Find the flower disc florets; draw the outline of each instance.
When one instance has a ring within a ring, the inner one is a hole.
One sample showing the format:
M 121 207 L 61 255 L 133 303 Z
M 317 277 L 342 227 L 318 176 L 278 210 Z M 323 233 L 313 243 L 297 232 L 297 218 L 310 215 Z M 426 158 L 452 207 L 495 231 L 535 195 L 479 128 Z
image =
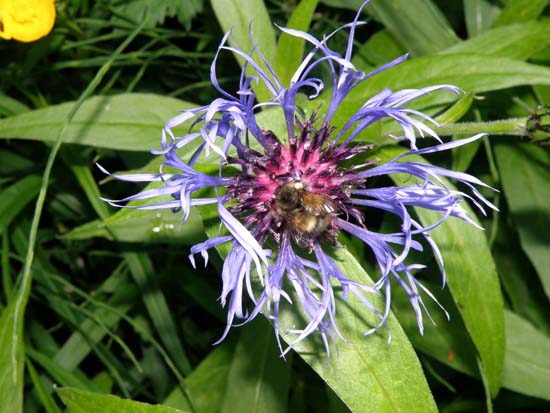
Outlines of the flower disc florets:
M 478 226 L 461 204 L 466 197 L 484 214 L 482 204 L 497 209 L 477 191 L 475 186 L 487 186 L 475 177 L 418 161 L 409 161 L 409 157 L 445 151 L 479 139 L 482 135 L 443 144 L 429 124 L 438 126 L 432 118 L 406 106 L 417 98 L 436 91 L 459 92 L 455 86 L 445 85 L 395 91 L 385 88 L 361 104 L 337 131 L 330 126 L 334 114 L 353 88 L 380 72 L 404 62 L 404 55 L 366 75 L 351 62 L 354 34 L 364 2 L 353 23 L 344 26 L 320 40 L 298 30 L 279 28 L 285 33 L 307 41 L 313 46 L 294 74 L 288 87 L 284 87 L 273 69 L 252 40 L 253 50 L 248 53 L 227 45 L 230 33 L 223 38 L 211 68 L 211 81 L 222 97 L 205 106 L 185 111 L 167 122 L 162 133 L 162 150 L 154 152 L 164 158 L 159 174 L 114 175 L 118 180 L 159 182 L 163 185 L 111 203 L 118 206 L 127 201 L 150 199 L 170 195 L 172 199 L 142 206 L 128 206 L 143 209 L 167 208 L 180 211 L 185 222 L 191 208 L 214 204 L 220 222 L 219 233 L 192 247 L 190 258 L 195 266 L 194 255 L 200 253 L 207 262 L 208 250 L 223 243 L 230 243 L 231 248 L 225 259 L 221 275 L 223 286 L 220 297 L 222 306 L 227 306 L 227 325 L 220 342 L 239 318 L 244 324 L 263 312 L 272 321 L 279 340 L 279 308 L 285 302 L 299 309 L 305 321 L 302 328 L 284 331 L 298 335 L 289 348 L 315 331 L 319 332 L 328 351 L 328 338 L 342 335 L 337 326 L 336 295 L 339 291 L 344 300 L 352 293 L 380 320 L 365 335 L 377 331 L 389 316 L 392 285 L 404 289 L 416 314 L 419 331 L 423 332 L 423 295 L 437 301 L 431 293 L 413 274 L 424 266 L 406 262 L 410 250 L 423 251 L 422 240 L 431 250 L 445 282 L 443 259 L 429 232 L 452 216 Z M 326 243 L 335 244 L 339 231 L 358 239 L 372 252 L 380 275 L 374 285 L 349 279 L 326 250 Z M 356 163 L 357 156 L 372 146 L 354 143 L 366 128 L 384 118 L 394 121 L 402 128 L 402 136 L 390 136 L 409 143 L 411 150 L 385 162 Z M 325 88 L 324 81 L 311 75 L 320 64 L 327 64 L 330 74 L 330 97 L 324 113 L 306 117 L 296 103 L 297 95 L 305 89 L 315 92 L 308 97 L 315 100 Z M 236 94 L 225 91 L 218 83 L 216 69 L 218 53 L 228 50 L 245 60 Z M 362 218 L 370 215 L 371 209 L 395 215 L 401 222 L 400 231 L 393 233 L 378 233 Z M 282 113 L 287 135 L 278 137 L 261 125 L 256 112 L 265 107 Z M 371 178 L 405 173 L 411 177 L 404 186 L 394 185 L 373 188 Z M 343 56 L 328 47 L 327 42 L 335 32 L 349 29 L 348 46 Z M 428 225 L 422 225 L 410 211 L 414 207 L 439 213 L 440 219 Z M 196 166 L 199 159 L 206 163 L 213 151 L 217 158 L 211 164 L 220 166 L 217 174 L 205 174 Z M 272 95 L 270 101 L 256 103 L 253 83 L 262 82 Z M 417 150 L 416 137 L 427 135 L 437 140 L 437 145 Z M 173 129 L 194 117 L 195 121 L 185 136 L 176 136 Z M 368 298 L 373 294 L 384 293 L 386 302 L 383 309 L 377 309 Z M 181 158 L 180 149 L 196 141 L 200 144 L 190 157 Z M 448 188 L 446 179 L 453 179 L 469 189 L 469 194 Z M 197 197 L 197 190 L 209 189 L 210 197 Z M 256 76 L 247 76 L 247 68 L 254 69 Z M 266 71 L 253 57 L 256 52 Z
M 350 204 L 349 199 L 352 189 L 364 188 L 365 180 L 357 175 L 357 168 L 345 168 L 339 165 L 370 147 L 368 146 L 356 146 L 348 148 L 337 148 L 334 142 L 327 143 L 333 130 L 329 125 L 325 124 L 317 130 L 314 126 L 314 119 L 302 123 L 298 122 L 299 135 L 291 137 L 288 143 L 283 143 L 270 131 L 261 131 L 267 148 L 263 154 L 248 148 L 239 152 L 240 158 L 228 158 L 228 162 L 240 165 L 243 173 L 237 175 L 227 191 L 234 203 L 229 209 L 233 214 L 242 216 L 246 226 L 253 228 L 258 238 L 265 239 L 271 233 L 279 244 L 284 231 L 290 233 L 298 244 L 313 249 L 313 243 L 322 238 L 335 245 L 338 227 L 334 224 L 337 215 L 354 216 L 358 221 L 362 221 L 361 212 Z

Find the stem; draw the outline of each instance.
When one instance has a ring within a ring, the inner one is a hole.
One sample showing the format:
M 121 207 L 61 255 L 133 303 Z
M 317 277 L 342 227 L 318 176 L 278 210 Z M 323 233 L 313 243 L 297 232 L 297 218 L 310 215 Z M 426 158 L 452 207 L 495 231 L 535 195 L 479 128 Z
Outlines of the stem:
M 440 136 L 460 134 L 466 134 L 471 135 L 483 132 L 485 132 L 491 135 L 503 135 L 526 136 L 525 126 L 528 118 L 512 118 L 504 120 L 485 122 L 479 122 L 457 123 L 445 125 L 445 124 L 438 128 L 433 128 Z

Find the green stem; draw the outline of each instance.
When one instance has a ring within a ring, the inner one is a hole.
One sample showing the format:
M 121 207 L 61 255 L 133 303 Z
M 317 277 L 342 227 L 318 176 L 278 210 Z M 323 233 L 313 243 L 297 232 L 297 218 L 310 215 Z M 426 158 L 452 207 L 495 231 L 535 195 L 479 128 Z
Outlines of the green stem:
M 528 118 L 513 118 L 504 120 L 485 122 L 471 122 L 465 123 L 443 124 L 440 128 L 433 128 L 440 136 L 461 134 L 473 135 L 478 133 L 485 132 L 491 135 L 505 135 L 526 136 L 525 126 Z

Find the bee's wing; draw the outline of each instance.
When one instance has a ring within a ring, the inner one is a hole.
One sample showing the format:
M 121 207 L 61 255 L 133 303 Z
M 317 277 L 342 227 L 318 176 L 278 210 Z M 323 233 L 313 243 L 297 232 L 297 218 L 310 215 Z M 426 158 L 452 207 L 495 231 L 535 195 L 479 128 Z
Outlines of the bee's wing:
M 325 215 L 336 211 L 336 206 L 332 200 L 322 195 L 310 193 L 305 193 L 302 197 L 302 206 L 305 211 L 310 214 L 318 216 L 321 215 Z

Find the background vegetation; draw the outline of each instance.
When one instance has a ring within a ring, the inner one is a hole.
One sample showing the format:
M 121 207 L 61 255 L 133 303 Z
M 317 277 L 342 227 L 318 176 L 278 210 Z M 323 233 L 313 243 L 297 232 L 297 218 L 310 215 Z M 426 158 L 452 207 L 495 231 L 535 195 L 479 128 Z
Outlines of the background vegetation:
M 347 102 L 336 118 L 336 125 L 381 88 L 403 89 L 444 83 L 457 85 L 466 93 L 460 98 L 438 93 L 414 105 L 442 121 L 441 135 L 454 138 L 488 130 L 490 137 L 445 156 L 431 157 L 430 161 L 476 175 L 501 192 L 485 194 L 500 208 L 500 213 L 480 218 L 485 233 L 453 220 L 433 234 L 441 246 L 449 276 L 449 288 L 441 292 L 435 269 L 420 274 L 452 315 L 449 323 L 437 308 L 430 308 L 437 326 L 427 322 L 425 336 L 419 336 L 413 312 L 404 296 L 393 297 L 392 344 L 387 345 L 387 331 L 364 338 L 365 322 L 358 303 L 339 306 L 342 329 L 354 345 L 338 342 L 328 362 L 317 340 L 308 339 L 283 361 L 279 356 L 270 324 L 263 318 L 233 330 L 222 344 L 212 347 L 223 331 L 226 317 L 218 302 L 221 257 L 212 257 L 206 269 L 194 270 L 187 259 L 189 248 L 217 225 L 196 211 L 182 228 L 178 214 L 112 209 L 98 199 L 101 195 L 117 200 L 140 189 L 106 179 L 93 164 L 98 161 L 109 170 L 155 170 L 158 163 L 147 151 L 158 148 L 162 124 L 182 109 L 207 104 L 217 96 L 210 83 L 210 64 L 223 33 L 232 27 L 237 40 L 246 50 L 248 22 L 261 48 L 286 82 L 301 58 L 303 43 L 278 34 L 272 22 L 306 30 L 319 37 L 352 20 L 361 0 L 284 1 L 204 0 L 57 0 L 57 24 L 49 36 L 31 44 L 0 42 L 0 220 L 2 287 L 0 295 L 0 412 L 307 412 L 550 412 L 550 158 L 547 146 L 549 123 L 543 104 L 550 104 L 550 26 L 548 0 L 372 0 L 363 18 L 369 22 L 359 30 L 354 63 L 366 71 L 408 51 L 411 60 L 366 82 Z M 377 278 L 371 258 L 362 245 L 341 237 L 347 248 L 335 252 L 349 275 Z M 383 123 L 360 137 L 378 145 L 371 157 L 389 158 L 403 149 L 387 137 L 395 126 Z M 221 56 L 219 81 L 230 90 L 238 83 L 239 62 L 228 54 Z M 384 216 L 369 217 L 369 227 L 390 230 L 398 224 Z M 284 312 L 282 325 L 291 326 L 298 315 Z M 344 50 L 346 36 L 336 36 L 332 48 Z M 277 128 L 277 119 L 262 112 L 265 125 Z M 419 213 L 418 218 L 429 223 L 430 217 Z

